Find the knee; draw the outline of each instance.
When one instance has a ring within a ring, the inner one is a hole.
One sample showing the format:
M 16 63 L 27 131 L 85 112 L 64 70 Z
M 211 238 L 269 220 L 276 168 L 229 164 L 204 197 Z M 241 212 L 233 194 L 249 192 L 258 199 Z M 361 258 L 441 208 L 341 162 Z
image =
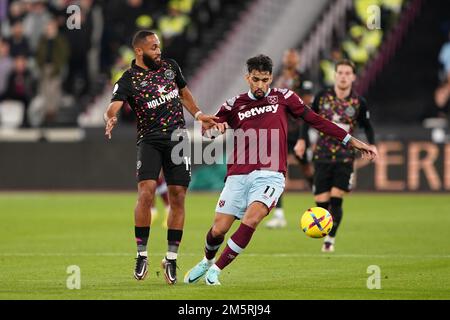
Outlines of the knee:
M 171 208 L 179 208 L 184 207 L 184 206 L 186 191 L 184 188 L 176 188 L 169 191 L 169 200 Z
M 225 230 L 216 225 L 213 225 L 212 229 L 211 227 L 211 233 L 214 238 L 223 237 L 224 237 L 227 231 L 228 230 Z
M 138 201 L 138 206 L 141 206 L 147 208 L 151 208 L 153 202 L 154 196 L 154 190 L 153 192 L 150 190 L 147 190 L 139 192 Z

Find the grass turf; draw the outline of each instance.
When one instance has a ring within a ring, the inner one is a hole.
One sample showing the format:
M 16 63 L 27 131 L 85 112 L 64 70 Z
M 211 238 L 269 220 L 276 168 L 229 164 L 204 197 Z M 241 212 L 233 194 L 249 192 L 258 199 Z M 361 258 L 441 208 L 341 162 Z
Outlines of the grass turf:
M 149 244 L 150 259 L 149 274 L 145 281 L 137 282 L 132 277 L 135 251 L 133 213 L 135 194 L 115 193 L 0 193 L 0 299 L 198 299 L 450 299 L 450 203 L 448 195 L 375 195 L 353 194 L 345 199 L 343 224 L 339 230 L 335 254 L 320 253 L 321 240 L 307 238 L 297 226 L 302 212 L 313 204 L 311 195 L 304 194 L 287 194 L 283 200 L 289 224 L 285 230 L 268 230 L 261 226 L 255 234 L 248 248 L 221 275 L 222 287 L 209 287 L 202 282 L 192 285 L 182 283 L 183 274 L 202 258 L 205 234 L 211 225 L 218 194 L 189 194 L 186 201 L 187 217 L 179 258 L 179 284 L 168 287 L 160 270 L 160 261 L 166 249 L 166 230 L 161 227 L 162 213 L 152 226 Z M 81 290 L 66 289 L 67 268 L 72 264 L 81 268 Z M 381 268 L 381 290 L 369 290 L 366 285 L 369 275 L 366 270 L 371 264 Z

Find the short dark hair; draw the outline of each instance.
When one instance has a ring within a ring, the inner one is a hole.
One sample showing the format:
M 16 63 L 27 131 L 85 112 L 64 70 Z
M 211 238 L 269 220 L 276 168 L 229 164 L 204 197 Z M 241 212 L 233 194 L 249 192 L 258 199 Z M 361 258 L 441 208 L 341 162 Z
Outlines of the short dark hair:
M 338 61 L 335 66 L 335 71 L 337 71 L 338 67 L 342 65 L 351 67 L 354 74 L 356 74 L 356 68 L 355 63 L 350 60 L 346 59 L 345 59 Z
M 272 75 L 273 64 L 272 59 L 265 55 L 261 54 L 259 55 L 251 58 L 247 60 L 247 68 L 249 73 L 250 73 L 254 70 L 262 72 L 268 72 Z
M 146 40 L 147 37 L 150 36 L 155 35 L 155 32 L 148 30 L 140 30 L 135 34 L 133 38 L 132 43 L 133 48 L 137 47 L 139 44 Z

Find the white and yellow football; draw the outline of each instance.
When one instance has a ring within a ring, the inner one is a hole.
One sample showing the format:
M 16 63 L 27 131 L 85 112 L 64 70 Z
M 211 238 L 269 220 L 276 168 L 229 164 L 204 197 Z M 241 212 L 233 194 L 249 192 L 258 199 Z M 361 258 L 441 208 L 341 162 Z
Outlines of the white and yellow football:
M 304 212 L 301 219 L 301 227 L 307 236 L 314 238 L 322 238 L 326 236 L 331 230 L 333 225 L 333 221 L 332 216 L 326 209 L 319 207 L 313 207 Z

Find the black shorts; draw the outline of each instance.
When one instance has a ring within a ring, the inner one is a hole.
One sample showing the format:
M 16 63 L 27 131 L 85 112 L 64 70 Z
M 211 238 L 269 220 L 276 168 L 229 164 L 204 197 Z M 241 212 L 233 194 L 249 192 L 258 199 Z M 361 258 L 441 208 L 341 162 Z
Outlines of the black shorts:
M 334 187 L 343 190 L 347 192 L 351 191 L 352 187 L 353 169 L 353 162 L 326 163 L 316 162 L 314 164 L 314 183 L 313 190 L 315 195 L 323 193 L 328 192 Z
M 146 180 L 158 180 L 159 175 L 162 167 L 167 185 L 183 186 L 188 187 L 191 177 L 191 170 L 190 155 L 180 155 L 179 160 L 174 162 L 171 156 L 172 150 L 179 142 L 164 139 L 158 140 L 145 140 L 138 143 L 137 148 L 137 168 L 136 175 L 138 182 Z

